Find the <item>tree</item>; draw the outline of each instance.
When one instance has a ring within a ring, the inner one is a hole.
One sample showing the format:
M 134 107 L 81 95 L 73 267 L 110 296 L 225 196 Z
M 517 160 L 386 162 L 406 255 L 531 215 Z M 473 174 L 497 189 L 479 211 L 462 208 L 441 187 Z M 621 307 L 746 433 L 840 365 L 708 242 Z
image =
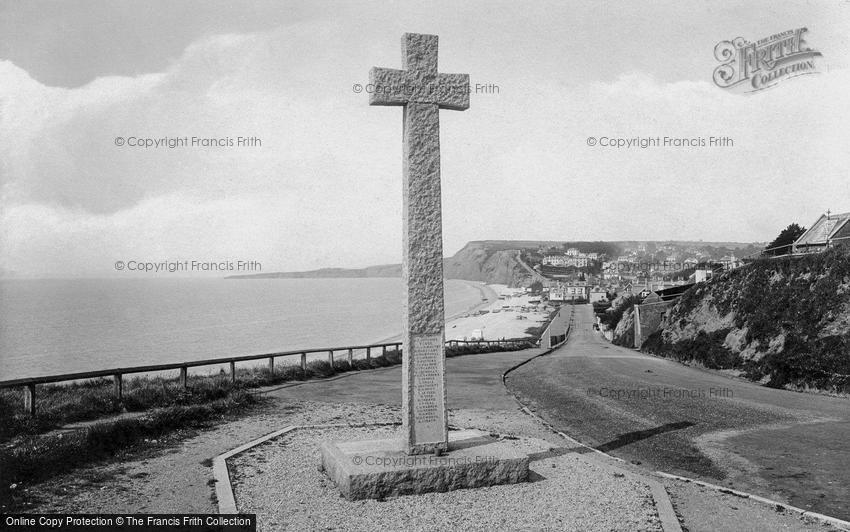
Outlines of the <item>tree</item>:
M 791 246 L 806 230 L 805 228 L 800 226 L 796 223 L 793 223 L 781 231 L 779 235 L 765 248 L 765 253 L 769 255 L 783 255 L 791 252 Z
M 536 294 L 541 292 L 543 288 L 543 285 L 541 281 L 537 280 L 533 282 L 532 282 L 530 287 L 532 291 L 532 293 Z

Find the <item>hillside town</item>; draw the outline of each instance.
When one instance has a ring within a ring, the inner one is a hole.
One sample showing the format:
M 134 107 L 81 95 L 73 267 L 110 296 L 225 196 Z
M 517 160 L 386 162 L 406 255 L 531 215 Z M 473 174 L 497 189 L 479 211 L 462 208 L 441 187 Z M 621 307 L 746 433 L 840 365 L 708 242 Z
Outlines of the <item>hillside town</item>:
M 636 242 L 621 248 L 608 242 L 591 243 L 542 246 L 532 250 L 521 250 L 520 259 L 527 268 L 535 272 L 534 281 L 540 283 L 539 290 L 551 302 L 594 303 L 612 299 L 619 295 L 639 295 L 642 299 L 652 293 L 705 281 L 722 272 L 736 269 L 766 254 L 777 256 L 762 243 L 730 245 L 721 247 L 669 241 L 665 242 Z M 850 246 L 850 213 L 838 214 L 827 212 L 814 221 L 808 230 L 801 230 L 799 235 L 781 255 L 813 253 L 837 246 Z
M 553 246 L 522 253 L 521 260 L 538 274 L 534 279 L 541 283 L 541 292 L 548 294 L 549 301 L 597 302 L 618 294 L 639 294 L 644 297 L 652 292 L 708 280 L 717 272 L 738 268 L 747 260 L 760 252 L 756 246 L 748 245 L 732 249 L 671 242 L 663 243 L 636 243 L 632 246 L 613 250 L 610 244 L 603 245 L 604 251 L 581 251 L 576 247 L 560 248 Z
M 799 257 L 839 247 L 850 248 L 850 213 L 836 214 L 828 211 L 817 218 L 808 229 L 792 224 L 772 243 L 716 246 L 682 242 L 635 242 L 621 247 L 608 242 L 540 246 L 536 249 L 520 251 L 519 260 L 528 271 L 533 272 L 532 281 L 525 291 L 538 295 L 546 305 L 589 303 L 593 305 L 597 321 L 595 328 L 608 339 L 629 347 L 641 349 L 650 336 L 660 329 L 665 312 L 689 289 L 723 273 L 736 270 L 760 258 Z

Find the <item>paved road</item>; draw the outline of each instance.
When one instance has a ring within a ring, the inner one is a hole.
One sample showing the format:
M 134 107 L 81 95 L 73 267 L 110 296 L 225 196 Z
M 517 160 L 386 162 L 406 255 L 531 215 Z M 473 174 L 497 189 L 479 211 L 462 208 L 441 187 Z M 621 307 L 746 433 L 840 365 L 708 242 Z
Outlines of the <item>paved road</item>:
M 516 410 L 518 405 L 515 399 L 501 383 L 501 375 L 512 366 L 542 352 L 540 348 L 519 351 L 470 355 L 448 358 L 446 364 L 447 408 L 455 409 Z M 337 402 L 364 402 L 401 405 L 401 365 L 388 368 L 361 372 L 348 372 L 334 379 L 284 385 L 269 392 L 271 396 L 283 399 Z
M 850 400 L 771 389 L 612 345 L 592 330 L 593 316 L 590 306 L 577 306 L 573 331 L 567 344 L 551 354 L 540 357 L 509 375 L 507 386 L 557 428 L 583 442 L 647 468 L 695 477 L 781 500 L 804 508 L 850 521 Z

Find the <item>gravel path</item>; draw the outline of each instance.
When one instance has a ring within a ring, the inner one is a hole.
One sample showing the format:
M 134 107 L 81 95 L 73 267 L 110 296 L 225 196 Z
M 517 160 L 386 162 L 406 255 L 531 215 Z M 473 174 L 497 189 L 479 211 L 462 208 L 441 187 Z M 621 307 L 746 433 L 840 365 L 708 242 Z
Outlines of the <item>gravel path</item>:
M 398 436 L 396 427 L 369 427 L 363 428 L 304 429 L 289 433 L 229 460 L 238 508 L 241 512 L 258 514 L 260 530 L 495 530 L 503 529 L 566 530 L 661 530 L 649 488 L 638 478 L 630 474 L 616 474 L 570 450 L 539 438 L 522 437 L 516 442 L 532 455 L 532 481 L 523 484 L 400 497 L 379 501 L 348 501 L 341 498 L 333 482 L 317 471 L 319 443 L 323 440 L 371 439 Z M 508 427 L 541 435 L 526 416 L 513 412 L 500 412 L 497 419 L 489 412 L 453 411 L 452 422 L 487 430 L 497 425 L 503 433 Z M 371 416 L 363 416 L 362 422 L 371 422 Z
M 362 405 L 358 404 L 330 406 L 322 403 L 294 402 L 289 404 L 276 404 L 252 415 L 199 432 L 189 437 L 172 436 L 167 439 L 147 442 L 147 448 L 133 455 L 87 467 L 33 486 L 23 485 L 19 488 L 28 490 L 35 502 L 27 511 L 46 513 L 74 512 L 79 513 L 218 513 L 212 469 L 212 459 L 220 454 L 281 427 L 294 424 L 342 423 L 368 416 L 375 422 L 394 422 L 401 418 L 397 408 L 380 405 Z

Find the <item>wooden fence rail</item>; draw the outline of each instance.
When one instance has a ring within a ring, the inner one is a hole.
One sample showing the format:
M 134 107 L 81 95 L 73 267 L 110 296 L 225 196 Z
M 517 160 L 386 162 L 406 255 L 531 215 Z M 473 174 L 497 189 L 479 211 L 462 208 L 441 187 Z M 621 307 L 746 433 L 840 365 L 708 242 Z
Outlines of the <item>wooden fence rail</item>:
M 335 352 L 345 352 L 349 363 L 353 360 L 354 350 L 365 350 L 365 360 L 371 360 L 372 350 L 380 347 L 382 355 L 386 355 L 389 348 L 401 351 L 402 342 L 390 343 L 289 351 L 173 363 L 119 368 L 0 381 L 0 388 L 24 388 L 24 408 L 27 413 L 34 416 L 36 412 L 36 386 L 46 384 L 106 377 L 113 379 L 113 392 L 120 401 L 123 397 L 124 385 L 123 375 L 175 370 L 179 370 L 179 383 L 184 388 L 188 387 L 188 368 L 228 364 L 231 382 L 236 382 L 236 363 L 241 362 L 267 359 L 268 370 L 273 373 L 276 358 L 300 356 L 300 369 L 306 375 L 308 354 L 326 353 L 328 362 L 333 368 Z M 471 341 L 451 340 L 446 342 L 447 347 L 466 345 L 501 345 L 516 346 L 530 341 L 511 340 L 499 341 Z
M 108 377 L 113 379 L 115 396 L 120 400 L 123 396 L 123 376 L 129 374 L 148 373 L 175 370 L 179 370 L 179 380 L 182 387 L 187 386 L 189 368 L 216 365 L 229 364 L 231 381 L 236 382 L 236 363 L 241 362 L 267 359 L 268 371 L 274 371 L 275 359 L 281 357 L 299 356 L 301 369 L 306 375 L 307 367 L 307 354 L 327 353 L 327 362 L 333 366 L 333 354 L 337 351 L 347 351 L 351 360 L 354 350 L 365 350 L 367 360 L 371 358 L 371 349 L 380 347 L 385 355 L 387 348 L 401 349 L 401 341 L 392 343 L 289 351 L 232 357 L 227 357 L 175 363 L 128 367 L 16 379 L 0 381 L 0 389 L 20 387 L 24 388 L 24 408 L 31 416 L 36 414 L 36 385 Z

